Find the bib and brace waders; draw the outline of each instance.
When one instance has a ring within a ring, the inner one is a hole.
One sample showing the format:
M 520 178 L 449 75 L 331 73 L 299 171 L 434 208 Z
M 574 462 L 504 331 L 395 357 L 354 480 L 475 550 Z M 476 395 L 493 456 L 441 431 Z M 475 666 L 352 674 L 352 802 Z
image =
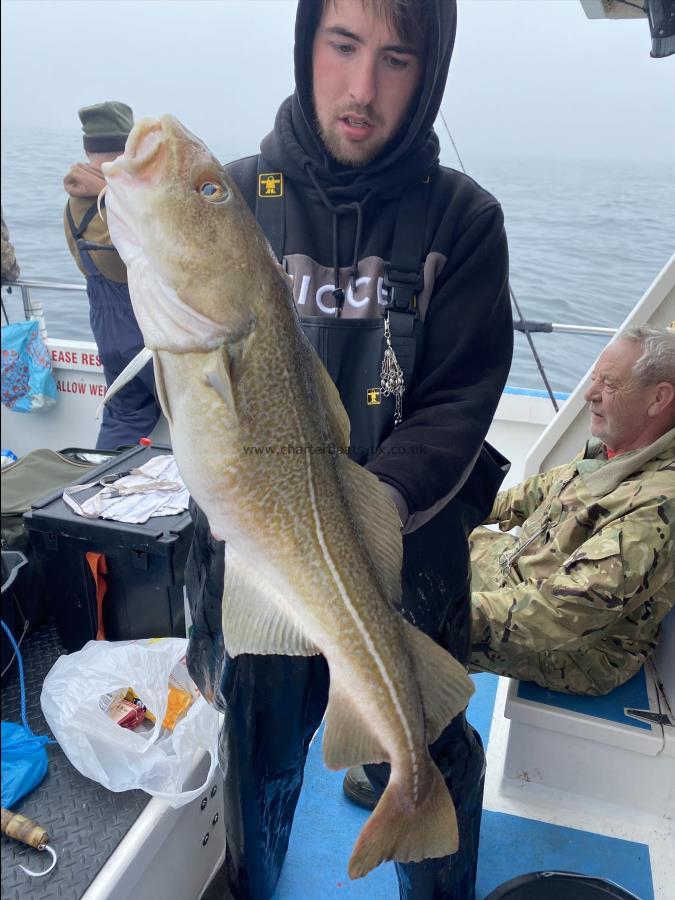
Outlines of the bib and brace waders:
M 92 257 L 92 251 L 105 251 L 116 252 L 112 245 L 93 243 L 83 237 L 90 222 L 97 213 L 97 207 L 94 201 L 78 226 L 74 221 L 69 204 L 66 208 L 68 222 L 86 273 L 86 282 L 90 308 L 90 326 L 96 342 L 108 387 L 145 345 L 132 308 L 127 284 L 109 279 L 100 272 Z M 136 377 L 104 406 L 101 426 L 95 449 L 115 449 L 121 445 L 138 443 L 140 438 L 149 435 L 158 421 L 161 411 L 156 399 L 152 362 L 148 362 Z
M 200 687 L 226 714 L 220 738 L 220 755 L 225 775 L 226 862 L 231 892 L 237 900 L 264 900 L 273 894 L 285 856 L 310 741 L 321 723 L 328 699 L 329 672 L 324 658 L 242 655 L 233 660 L 224 652 L 221 626 L 224 544 L 212 540 L 204 514 L 196 510 L 196 528 L 185 577 L 194 621 L 187 662 Z M 467 535 L 486 518 L 504 474 L 505 459 L 486 446 L 464 488 L 431 521 L 403 538 L 402 611 L 407 618 L 465 663 L 470 650 L 470 571 Z M 410 900 L 470 900 L 474 893 L 485 762 L 481 739 L 461 713 L 429 749 L 452 794 L 458 812 L 460 850 L 451 857 L 414 864 L 396 864 L 401 899 Z M 351 455 L 359 464 L 367 464 L 394 426 L 395 399 L 382 396 L 379 405 L 366 403 L 368 389 L 379 386 L 384 347 L 384 319 L 348 319 L 300 316 L 301 326 L 336 384 L 351 422 Z M 424 325 L 415 313 L 414 296 L 419 288 L 423 247 L 416 247 L 426 211 L 426 191 L 416 189 L 415 196 L 402 198 L 390 264 L 387 271 L 391 340 L 409 392 L 423 344 Z M 277 199 L 260 199 L 255 213 L 279 260 L 283 255 L 283 206 Z M 365 766 L 373 786 L 381 793 L 389 776 L 388 764 Z

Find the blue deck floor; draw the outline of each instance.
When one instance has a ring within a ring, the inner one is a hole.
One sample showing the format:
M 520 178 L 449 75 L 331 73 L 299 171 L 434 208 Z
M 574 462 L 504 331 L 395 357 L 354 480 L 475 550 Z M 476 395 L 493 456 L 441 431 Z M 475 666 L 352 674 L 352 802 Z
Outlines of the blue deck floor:
M 394 900 L 398 895 L 394 866 L 390 863 L 380 866 L 365 878 L 354 882 L 349 880 L 346 869 L 353 843 L 369 814 L 349 802 L 342 793 L 343 773 L 330 772 L 322 765 L 320 734 L 311 747 L 306 767 L 305 780 L 296 815 L 287 858 L 274 896 L 275 900 L 319 900 L 341 896 L 366 900 Z M 519 874 L 546 869 L 575 871 L 607 878 L 621 884 L 643 900 L 653 900 L 648 848 L 644 845 L 485 810 L 482 822 L 476 899 L 482 900 L 499 884 Z M 498 680 L 495 676 L 479 675 L 474 678 L 477 688 L 469 707 L 469 718 L 487 745 Z

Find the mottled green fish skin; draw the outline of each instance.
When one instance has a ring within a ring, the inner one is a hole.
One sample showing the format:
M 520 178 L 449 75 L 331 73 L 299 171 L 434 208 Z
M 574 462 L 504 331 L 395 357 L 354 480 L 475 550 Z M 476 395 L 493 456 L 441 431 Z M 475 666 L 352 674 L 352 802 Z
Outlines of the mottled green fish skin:
M 436 716 L 425 698 L 412 646 L 426 637 L 409 633 L 395 607 L 400 589 L 401 548 L 400 525 L 393 502 L 374 476 L 347 460 L 348 422 L 334 387 L 299 326 L 288 278 L 275 259 L 243 199 L 206 147 L 171 117 L 139 122 L 128 140 L 126 155 L 104 168 L 110 191 L 107 205 L 112 237 L 128 267 L 132 302 L 148 348 L 153 349 L 158 395 L 170 427 L 173 452 L 190 493 L 207 516 L 213 536 L 227 543 L 223 630 L 229 653 L 322 653 L 329 663 L 331 682 L 324 751 L 328 763 L 337 768 L 361 762 L 390 761 L 391 783 L 360 837 L 349 870 L 355 878 L 386 858 L 417 859 L 450 854 L 458 847 L 454 806 L 426 745 L 466 704 L 473 688 L 464 668 L 434 644 L 426 649 L 444 655 L 429 690 L 445 712 Z

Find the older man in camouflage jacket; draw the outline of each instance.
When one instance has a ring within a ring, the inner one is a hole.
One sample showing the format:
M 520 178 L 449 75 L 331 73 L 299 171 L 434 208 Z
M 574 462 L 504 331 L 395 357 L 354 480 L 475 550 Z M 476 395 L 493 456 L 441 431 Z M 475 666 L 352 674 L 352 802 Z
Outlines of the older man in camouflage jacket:
M 577 694 L 605 694 L 635 674 L 657 644 L 661 621 L 675 604 L 675 330 L 638 328 L 622 333 L 600 356 L 585 397 L 590 406 L 592 439 L 572 462 L 535 476 L 497 496 L 487 524 L 498 524 L 502 532 L 520 526 L 519 537 L 480 527 L 471 535 L 473 668 L 536 682 L 545 688 Z

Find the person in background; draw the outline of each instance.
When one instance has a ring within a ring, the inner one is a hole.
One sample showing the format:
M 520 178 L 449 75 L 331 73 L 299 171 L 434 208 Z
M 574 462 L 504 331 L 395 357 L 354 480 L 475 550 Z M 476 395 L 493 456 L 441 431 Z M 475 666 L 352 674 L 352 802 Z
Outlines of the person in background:
M 508 251 L 499 202 L 468 177 L 439 165 L 439 142 L 433 128 L 443 94 L 455 36 L 455 0 L 299 0 L 295 34 L 295 94 L 281 104 L 273 131 L 262 142 L 260 155 L 233 162 L 227 167 L 292 279 L 295 304 L 303 328 L 337 386 L 351 423 L 350 456 L 376 474 L 390 491 L 399 512 L 403 535 L 402 614 L 463 662 L 468 661 L 470 614 L 468 534 L 488 513 L 504 471 L 482 446 L 509 371 L 513 339 L 508 283 Z M 220 753 L 225 776 L 226 876 L 236 898 L 268 898 L 273 893 L 286 852 L 309 743 L 320 724 L 327 703 L 328 671 L 323 657 L 226 656 L 222 637 L 223 547 L 212 540 L 204 514 L 195 509 L 196 527 L 185 579 L 194 623 L 188 653 L 190 670 L 201 689 L 225 714 Z M 453 795 L 459 822 L 459 851 L 451 857 L 396 865 L 401 897 L 467 900 L 473 897 L 483 789 L 484 755 L 480 739 L 460 713 L 430 749 Z M 388 764 L 367 766 L 369 788 L 380 795 L 389 777 Z
M 89 163 L 74 163 L 64 180 L 64 187 L 69 196 L 64 213 L 64 227 L 69 249 L 86 280 L 90 309 L 90 322 L 108 387 L 143 348 L 143 339 L 135 318 L 129 295 L 126 268 L 111 242 L 106 222 L 104 197 L 100 216 L 97 209 L 97 198 L 106 183 L 100 171 L 102 163 L 116 158 L 124 149 L 127 137 L 133 125 L 133 113 L 128 105 L 114 100 L 79 109 L 78 114 L 82 124 L 84 149 Z M 96 449 L 114 449 L 122 445 L 137 443 L 141 437 L 148 436 L 159 419 L 160 409 L 155 394 L 152 362 L 148 362 L 132 380 L 106 404 L 96 445 Z
M 10 283 L 16 280 L 20 274 L 20 268 L 16 259 L 14 247 L 9 238 L 9 231 L 4 219 L 4 212 L 0 210 L 1 224 L 1 280 L 3 284 L 7 282 Z
M 675 606 L 675 330 L 638 327 L 621 333 L 599 357 L 585 396 L 590 408 L 590 441 L 573 461 L 532 477 L 498 495 L 486 523 L 498 524 L 503 532 L 520 525 L 519 537 L 480 527 L 471 535 L 472 587 L 472 668 L 531 681 L 551 690 L 590 695 L 605 694 L 634 676 L 657 644 L 661 621 Z

